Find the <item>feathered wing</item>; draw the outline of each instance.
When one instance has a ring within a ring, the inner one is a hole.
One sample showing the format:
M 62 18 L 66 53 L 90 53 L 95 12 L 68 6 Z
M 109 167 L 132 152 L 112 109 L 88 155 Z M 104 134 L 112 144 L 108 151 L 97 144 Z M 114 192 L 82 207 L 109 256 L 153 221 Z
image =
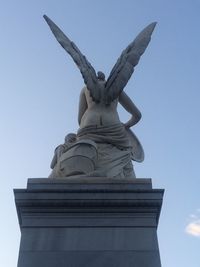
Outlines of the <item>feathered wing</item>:
M 127 48 L 124 50 L 111 71 L 106 83 L 106 101 L 108 104 L 112 101 L 117 98 L 122 91 L 126 85 L 131 76 L 134 71 L 134 67 L 138 64 L 140 58 L 146 49 L 151 39 L 151 35 L 156 25 L 156 22 L 149 24 L 138 36 L 137 36 L 133 42 L 129 44 Z
M 57 40 L 67 53 L 69 53 L 73 59 L 78 68 L 79 68 L 82 75 L 85 83 L 90 92 L 91 96 L 95 102 L 99 102 L 100 98 L 100 93 L 98 89 L 98 82 L 95 70 L 86 58 L 80 51 L 76 45 L 69 39 L 53 21 L 45 15 L 44 14 L 44 18 L 49 26 L 54 35 Z

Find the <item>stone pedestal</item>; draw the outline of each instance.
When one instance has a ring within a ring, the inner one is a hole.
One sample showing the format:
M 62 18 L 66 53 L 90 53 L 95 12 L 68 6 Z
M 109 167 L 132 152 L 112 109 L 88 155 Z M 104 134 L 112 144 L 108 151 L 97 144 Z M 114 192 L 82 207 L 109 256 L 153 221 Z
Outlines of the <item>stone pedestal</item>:
M 14 192 L 21 233 L 21 240 L 18 263 L 18 267 L 161 267 L 157 237 L 157 228 L 164 190 L 156 189 L 152 189 L 151 180 L 147 179 L 118 180 L 113 179 L 91 178 L 71 178 L 67 179 L 28 179 L 27 189 L 15 189 Z

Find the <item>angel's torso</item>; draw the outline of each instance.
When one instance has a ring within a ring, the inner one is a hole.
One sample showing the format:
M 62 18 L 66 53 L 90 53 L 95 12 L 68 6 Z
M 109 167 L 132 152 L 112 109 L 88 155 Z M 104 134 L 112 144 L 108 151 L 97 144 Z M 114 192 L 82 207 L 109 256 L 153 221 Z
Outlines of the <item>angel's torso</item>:
M 81 121 L 80 128 L 81 128 L 93 125 L 102 126 L 112 125 L 113 124 L 120 123 L 119 114 L 118 116 L 117 109 L 118 99 L 115 100 L 108 105 L 102 102 L 98 103 L 94 102 L 90 96 L 90 93 L 89 91 L 85 86 L 84 91 L 87 104 L 87 108 L 81 119 Z

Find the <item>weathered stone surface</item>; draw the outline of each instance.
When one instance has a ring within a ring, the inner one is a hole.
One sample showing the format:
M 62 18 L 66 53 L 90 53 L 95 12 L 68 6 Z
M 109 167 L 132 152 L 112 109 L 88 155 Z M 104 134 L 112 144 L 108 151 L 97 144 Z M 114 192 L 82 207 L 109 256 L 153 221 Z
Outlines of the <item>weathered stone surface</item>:
M 147 179 L 118 180 L 112 179 L 89 178 L 85 177 L 83 180 L 78 177 L 74 179 L 29 179 L 27 189 L 15 189 L 15 198 L 21 232 L 21 240 L 18 264 L 18 267 L 45 267 L 43 266 L 54 267 L 104 266 L 129 267 L 161 267 L 160 261 L 157 237 L 156 231 L 162 202 L 163 190 L 156 189 L 152 189 L 151 180 Z

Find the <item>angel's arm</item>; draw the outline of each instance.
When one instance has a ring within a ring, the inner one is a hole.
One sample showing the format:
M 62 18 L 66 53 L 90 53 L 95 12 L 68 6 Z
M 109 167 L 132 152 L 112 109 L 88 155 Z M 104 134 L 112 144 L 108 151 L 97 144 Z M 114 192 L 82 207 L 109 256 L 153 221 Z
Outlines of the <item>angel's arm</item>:
M 81 91 L 79 101 L 79 106 L 78 117 L 78 121 L 79 125 L 80 125 L 82 117 L 87 109 L 88 105 L 87 107 L 87 103 L 85 93 L 85 86 Z
M 122 92 L 119 97 L 119 102 L 125 109 L 128 112 L 132 115 L 131 119 L 124 124 L 126 128 L 129 128 L 136 124 L 141 118 L 142 117 L 141 113 L 132 101 L 125 92 Z

